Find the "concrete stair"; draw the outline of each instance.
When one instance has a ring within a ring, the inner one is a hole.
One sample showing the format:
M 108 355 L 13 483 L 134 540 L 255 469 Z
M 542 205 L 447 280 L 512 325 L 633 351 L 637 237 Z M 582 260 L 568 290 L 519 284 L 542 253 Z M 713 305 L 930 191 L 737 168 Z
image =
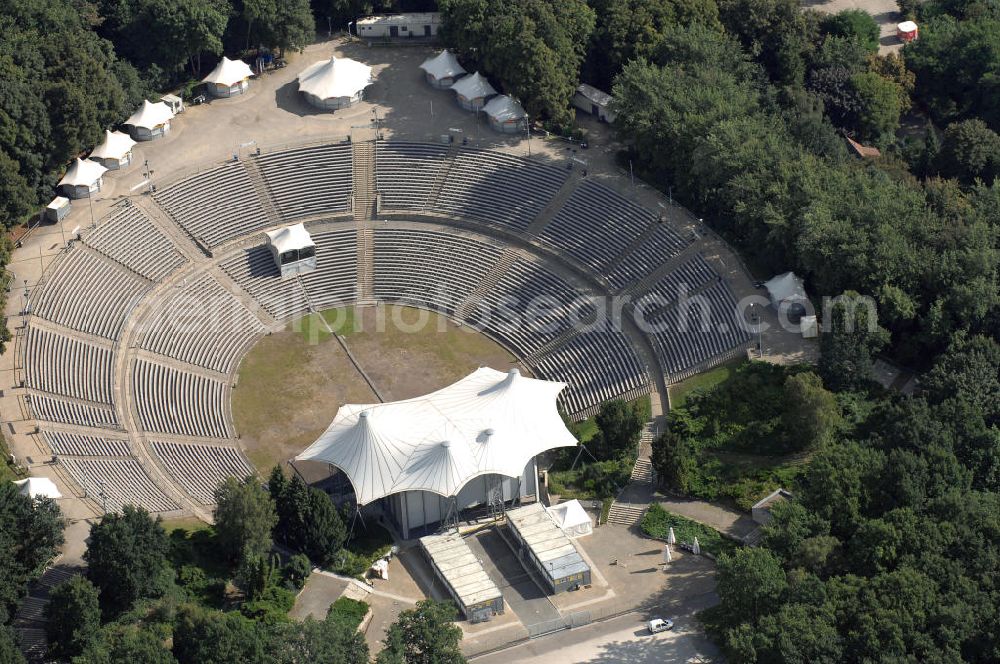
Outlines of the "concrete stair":
M 615 502 L 610 509 L 607 522 L 625 526 L 631 526 L 637 524 L 644 514 L 646 507 L 641 505 L 634 505 L 626 503 Z
M 633 483 L 652 484 L 653 480 L 652 468 L 650 460 L 645 458 L 638 458 L 631 473 L 630 481 Z

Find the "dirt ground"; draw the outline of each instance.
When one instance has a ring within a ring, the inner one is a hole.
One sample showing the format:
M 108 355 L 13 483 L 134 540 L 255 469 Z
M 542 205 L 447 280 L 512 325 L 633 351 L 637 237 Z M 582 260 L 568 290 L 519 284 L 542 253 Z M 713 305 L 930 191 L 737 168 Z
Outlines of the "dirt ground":
M 242 361 L 232 402 L 234 422 L 249 459 L 264 474 L 275 464 L 285 462 L 313 442 L 328 426 L 342 403 L 374 403 L 379 400 L 336 339 L 330 336 L 310 342 L 299 326 L 289 325 L 285 330 L 262 338 Z M 504 371 L 515 365 L 515 357 L 485 336 L 460 327 L 438 314 L 406 307 L 385 306 L 359 309 L 352 325 L 341 331 L 351 353 L 387 401 L 411 398 L 444 387 L 483 365 Z

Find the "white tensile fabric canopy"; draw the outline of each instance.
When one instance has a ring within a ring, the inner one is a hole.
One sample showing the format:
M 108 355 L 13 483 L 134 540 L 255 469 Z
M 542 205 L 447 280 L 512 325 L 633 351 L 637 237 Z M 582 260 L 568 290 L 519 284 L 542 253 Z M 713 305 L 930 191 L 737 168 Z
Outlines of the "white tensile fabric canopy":
M 571 538 L 581 537 L 592 533 L 593 527 L 591 519 L 578 500 L 574 499 L 546 509 L 566 535 Z
M 231 60 L 224 56 L 218 64 L 207 76 L 202 79 L 203 82 L 217 84 L 227 86 L 232 86 L 252 76 L 253 72 L 248 64 L 241 60 Z
M 19 493 L 24 496 L 27 496 L 33 499 L 39 497 L 45 497 L 53 499 L 63 498 L 61 494 L 53 481 L 48 478 L 42 477 L 31 477 L 13 483 L 19 487 Z
M 122 132 L 106 130 L 105 135 L 105 140 L 90 153 L 90 158 L 101 159 L 120 159 L 126 155 L 137 143 L 127 134 Z
M 308 231 L 305 228 L 303 223 L 299 223 L 293 225 L 265 232 L 269 239 L 270 244 L 276 248 L 279 253 L 315 246 Z
M 126 120 L 124 124 L 147 129 L 151 129 L 164 124 L 174 117 L 174 113 L 171 110 L 168 105 L 163 102 L 153 103 L 147 100 L 144 100 L 142 107 Z
M 526 118 L 526 113 L 519 103 L 507 95 L 499 95 L 490 100 L 482 109 L 485 113 L 498 122 L 511 122 L 520 120 Z
M 803 301 L 807 299 L 805 290 L 802 279 L 798 277 L 792 272 L 788 272 L 772 278 L 764 284 L 770 296 L 772 302 L 776 305 L 786 301 Z
M 420 65 L 421 69 L 432 76 L 436 79 L 455 77 L 466 73 L 466 70 L 459 63 L 455 55 L 446 49 L 437 55 L 427 59 Z
M 108 169 L 96 161 L 84 160 L 77 158 L 60 181 L 57 186 L 85 186 L 89 187 L 99 180 Z
M 574 446 L 578 443 L 566 427 L 556 408 L 556 397 L 567 386 L 563 383 L 526 378 L 516 368 L 507 373 L 482 367 L 456 383 L 427 395 L 403 401 L 380 404 L 349 404 L 341 407 L 331 425 L 312 445 L 295 458 L 299 461 L 309 460 L 330 463 L 345 473 L 353 485 L 358 503 L 363 505 L 397 492 L 411 490 L 429 491 L 445 497 L 455 496 L 464 485 L 477 476 L 493 473 L 518 478 L 531 458 L 550 448 Z
M 475 99 L 489 97 L 498 93 L 489 83 L 486 79 L 477 72 L 471 75 L 463 77 L 454 83 L 450 89 L 467 99 Z
M 374 82 L 372 76 L 372 68 L 360 62 L 347 58 L 330 57 L 330 59 L 317 62 L 303 70 L 298 77 L 299 91 L 312 95 L 320 99 L 325 99 L 347 97 L 353 97 L 366 87 Z

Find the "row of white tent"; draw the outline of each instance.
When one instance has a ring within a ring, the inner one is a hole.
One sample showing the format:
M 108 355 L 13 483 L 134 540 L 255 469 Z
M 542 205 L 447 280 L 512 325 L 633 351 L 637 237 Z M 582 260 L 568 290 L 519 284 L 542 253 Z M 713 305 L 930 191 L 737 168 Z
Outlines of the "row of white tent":
M 517 133 L 525 130 L 527 126 L 527 114 L 519 102 L 508 95 L 500 95 L 478 71 L 469 75 L 450 51 L 444 49 L 441 53 L 424 61 L 420 66 L 429 84 L 440 89 L 449 89 L 455 92 L 458 104 L 464 109 L 476 112 L 482 111 L 489 117 L 491 126 L 496 130 L 506 133 Z

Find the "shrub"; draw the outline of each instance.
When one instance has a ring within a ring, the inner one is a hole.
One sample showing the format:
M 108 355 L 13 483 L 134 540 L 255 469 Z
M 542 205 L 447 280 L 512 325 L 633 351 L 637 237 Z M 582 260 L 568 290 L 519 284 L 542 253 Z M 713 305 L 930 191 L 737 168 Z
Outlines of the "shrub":
M 671 527 L 673 528 L 678 542 L 693 543 L 695 537 L 698 538 L 700 547 L 705 551 L 714 555 L 729 551 L 737 546 L 733 541 L 723 537 L 719 532 L 703 524 L 669 512 L 657 503 L 653 503 L 641 520 L 640 527 L 646 535 L 655 539 L 666 541 Z
M 302 554 L 296 554 L 291 557 L 283 569 L 283 575 L 287 586 L 297 590 L 302 589 L 312 570 L 312 566 L 308 557 Z
M 364 618 L 368 610 L 368 604 L 362 601 L 344 597 L 340 597 L 328 608 L 327 621 L 345 626 L 352 630 L 356 630 Z

